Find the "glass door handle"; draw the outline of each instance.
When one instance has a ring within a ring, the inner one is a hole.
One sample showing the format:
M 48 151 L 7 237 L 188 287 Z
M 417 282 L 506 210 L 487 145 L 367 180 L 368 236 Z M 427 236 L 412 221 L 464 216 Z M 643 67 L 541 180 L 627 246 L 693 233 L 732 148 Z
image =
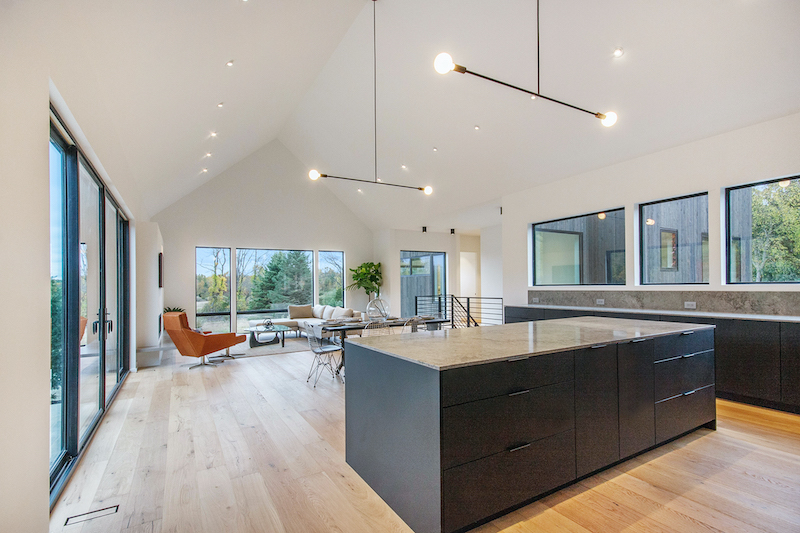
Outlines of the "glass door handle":
M 99 325 L 100 321 L 99 320 L 92 322 L 92 332 L 93 334 L 97 334 L 99 329 Z

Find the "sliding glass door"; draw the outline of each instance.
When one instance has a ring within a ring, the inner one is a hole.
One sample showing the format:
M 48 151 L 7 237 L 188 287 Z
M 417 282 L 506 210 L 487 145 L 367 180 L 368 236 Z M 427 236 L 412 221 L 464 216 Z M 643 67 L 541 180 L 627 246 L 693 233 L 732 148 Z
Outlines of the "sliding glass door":
M 63 485 L 67 473 L 87 442 L 113 397 L 128 367 L 127 303 L 129 299 L 127 274 L 128 270 L 128 223 L 100 178 L 63 129 L 53 125 L 50 142 L 51 294 L 51 434 L 50 442 L 51 501 Z

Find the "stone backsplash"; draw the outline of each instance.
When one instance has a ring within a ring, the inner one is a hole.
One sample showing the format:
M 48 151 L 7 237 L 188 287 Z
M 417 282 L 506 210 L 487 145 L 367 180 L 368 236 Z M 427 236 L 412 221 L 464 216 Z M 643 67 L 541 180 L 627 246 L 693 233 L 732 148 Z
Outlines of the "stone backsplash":
M 565 306 L 651 310 L 748 314 L 761 315 L 800 316 L 800 292 L 786 292 L 702 291 L 582 291 L 528 290 L 528 304 Z M 687 302 L 696 302 L 696 309 L 685 309 L 683 304 Z M 605 299 L 604 305 L 600 306 L 596 304 L 596 299 Z M 538 302 L 533 300 L 538 297 Z

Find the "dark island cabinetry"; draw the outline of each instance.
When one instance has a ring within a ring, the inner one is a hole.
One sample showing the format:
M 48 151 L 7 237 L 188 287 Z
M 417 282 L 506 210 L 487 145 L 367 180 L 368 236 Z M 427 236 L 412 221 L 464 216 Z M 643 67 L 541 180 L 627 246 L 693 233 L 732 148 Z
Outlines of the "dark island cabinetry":
M 584 308 L 571 309 L 523 306 L 505 306 L 506 322 L 539 321 L 556 315 L 630 318 L 714 325 L 715 393 L 717 397 L 796 413 L 800 413 L 800 322 L 788 322 L 777 317 L 735 318 L 705 314 L 697 316 L 661 314 L 652 312 L 626 312 Z
M 593 318 L 573 318 L 540 322 L 534 326 L 520 324 L 372 338 L 347 341 L 346 462 L 418 533 L 452 533 L 466 530 L 584 477 L 700 426 L 713 427 L 716 417 L 713 390 L 713 329 L 704 326 Z
M 578 478 L 620 460 L 619 431 L 619 407 L 617 357 L 617 344 L 608 344 L 575 351 L 575 409 L 576 439 L 576 471 Z

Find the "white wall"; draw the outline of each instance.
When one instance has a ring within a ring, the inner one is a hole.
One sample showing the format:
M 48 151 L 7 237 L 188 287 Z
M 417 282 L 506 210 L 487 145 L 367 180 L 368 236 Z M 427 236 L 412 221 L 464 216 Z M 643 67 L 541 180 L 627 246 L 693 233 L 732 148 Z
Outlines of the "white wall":
M 725 187 L 791 175 L 800 174 L 800 113 L 777 119 L 635 159 L 507 196 L 503 198 L 502 236 L 504 304 L 511 305 L 527 304 L 528 276 L 530 251 L 529 227 L 531 223 L 621 207 L 626 209 L 626 250 L 627 287 L 634 288 L 636 262 L 634 227 L 638 203 L 708 191 L 709 197 L 710 283 L 706 285 L 636 286 L 642 290 L 775 290 L 798 291 L 800 286 L 784 284 L 727 286 L 722 283 L 724 256 L 724 228 L 721 221 Z M 560 287 L 554 290 L 582 290 L 586 287 Z M 619 290 L 620 286 L 610 286 L 609 290 Z
M 151 222 L 138 222 L 136 226 L 136 251 L 137 255 L 136 264 L 137 280 L 136 299 L 137 307 L 136 311 L 137 315 L 136 343 L 138 348 L 158 345 L 159 340 L 159 326 L 157 318 L 162 311 L 164 306 L 163 289 L 158 287 L 158 254 L 163 252 L 163 239 L 158 224 Z M 165 262 L 169 259 L 164 257 Z
M 74 35 L 79 32 L 75 23 L 82 13 L 72 2 L 0 2 L 0 177 L 3 193 L 0 197 L 0 244 L 12 259 L 0 262 L 0 275 L 6 282 L 0 285 L 0 300 L 5 303 L 0 313 L 4 341 L 0 355 L 0 450 L 5 459 L 0 477 L 0 528 L 4 531 L 47 532 L 49 519 L 50 362 L 49 219 L 49 173 L 48 150 L 51 80 L 61 93 L 53 100 L 63 110 L 68 106 L 68 118 L 83 128 L 72 131 L 85 148 L 90 141 L 94 149 L 87 154 L 122 202 L 137 199 L 125 197 L 127 174 L 123 171 L 114 173 L 113 183 L 101 163 L 104 153 L 118 152 L 122 144 L 117 133 L 107 125 L 114 112 L 103 109 L 92 61 L 82 61 L 83 50 L 75 43 Z M 77 58 L 68 68 L 61 60 L 68 55 Z M 137 212 L 128 205 L 122 207 L 132 220 Z M 99 125 L 105 125 L 104 135 L 96 134 Z
M 195 246 L 243 248 L 319 250 L 344 250 L 346 270 L 372 259 L 372 232 L 328 190 L 323 182 L 313 182 L 307 179 L 307 169 L 277 139 L 151 218 L 159 225 L 163 237 L 165 260 L 165 284 L 164 301 L 166 305 L 186 308 L 192 324 L 194 319 L 195 283 Z M 363 310 L 367 303 L 366 296 L 359 292 L 348 291 L 345 296 L 346 305 Z M 351 283 L 349 275 L 346 284 Z
M 481 295 L 485 297 L 499 297 L 503 296 L 503 259 L 502 236 L 502 224 L 481 229 L 480 243 L 481 285 Z

